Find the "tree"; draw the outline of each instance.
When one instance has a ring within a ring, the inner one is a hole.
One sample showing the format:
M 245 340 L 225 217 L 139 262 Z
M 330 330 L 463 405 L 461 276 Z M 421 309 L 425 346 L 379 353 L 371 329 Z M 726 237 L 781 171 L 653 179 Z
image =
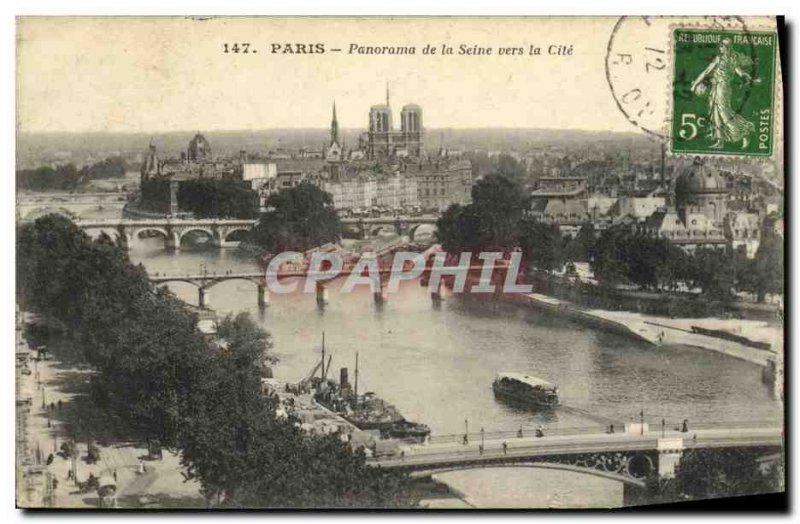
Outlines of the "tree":
M 760 244 L 751 267 L 750 288 L 756 293 L 758 302 L 763 302 L 767 294 L 784 294 L 784 252 L 783 239 L 773 231 L 772 220 L 765 220 Z
M 340 239 L 342 228 L 330 194 L 309 183 L 302 183 L 295 187 L 270 195 L 266 203 L 268 211 L 262 214 L 258 223 L 251 232 L 251 241 L 274 253 L 285 251 L 304 251 L 329 242 L 336 242 Z
M 471 205 L 465 206 L 454 204 L 447 208 L 437 221 L 437 227 L 436 236 L 445 251 L 451 252 L 469 251 L 480 244 L 479 222 L 474 209 Z
M 126 423 L 127 437 L 157 439 L 166 445 L 178 447 L 189 477 L 198 479 L 209 499 L 218 499 L 223 505 L 235 507 L 295 507 L 305 505 L 339 507 L 409 507 L 417 503 L 410 491 L 408 475 L 367 466 L 363 451 L 355 451 L 336 437 L 315 438 L 302 435 L 294 421 L 276 418 L 276 399 L 264 396 L 261 384 L 264 363 L 271 361 L 268 335 L 245 314 L 219 322 L 217 342 L 210 342 L 197 329 L 197 315 L 165 289 L 152 289 L 142 268 L 131 265 L 126 253 L 106 237 L 94 242 L 66 218 L 50 215 L 21 227 L 18 233 L 18 294 L 32 310 L 61 322 L 73 332 L 94 370 L 93 383 L 96 398 Z
M 779 465 L 763 472 L 758 461 L 759 456 L 764 454 L 758 450 L 738 448 L 716 448 L 685 452 L 676 468 L 674 478 L 665 480 L 650 479 L 646 486 L 652 502 L 671 502 L 685 500 L 698 500 L 779 492 L 784 490 L 783 468 Z
M 246 315 L 220 322 L 219 332 L 224 348 L 216 352 L 207 387 L 197 393 L 187 418 L 183 441 L 182 463 L 187 467 L 188 475 L 200 481 L 207 499 L 223 507 L 408 507 L 417 504 L 408 487 L 409 477 L 367 466 L 363 451 L 354 452 L 338 436 L 310 437 L 302 434 L 295 419 L 279 419 L 275 414 L 277 399 L 263 395 L 258 364 L 262 359 L 264 339 Z
M 554 224 L 549 225 L 529 219 L 522 222 L 519 243 L 526 263 L 542 271 L 553 271 L 563 265 L 562 242 L 558 226 Z
M 612 287 L 627 281 L 630 271 L 626 238 L 631 234 L 624 226 L 616 226 L 603 231 L 595 245 L 595 249 L 591 254 L 591 262 L 590 266 L 596 279 L 603 285 Z
M 524 186 L 526 179 L 526 169 L 517 159 L 510 155 L 506 154 L 501 154 L 498 158 L 495 173 L 504 177 L 516 184 L 520 186 Z
M 56 190 L 73 190 L 77 188 L 82 181 L 82 176 L 74 164 L 67 164 L 54 167 L 45 166 L 34 169 L 18 170 L 16 173 L 17 188 L 37 191 Z
M 688 282 L 691 269 L 691 260 L 689 255 L 681 249 L 671 243 L 666 243 L 666 258 L 656 267 L 656 276 L 659 288 L 674 291 L 678 290 L 680 282 Z
M 122 157 L 114 156 L 105 159 L 89 166 L 84 166 L 81 170 L 82 177 L 86 180 L 110 178 L 119 178 L 124 176 L 128 168 L 127 162 Z
M 566 245 L 564 251 L 564 255 L 565 259 L 575 262 L 589 262 L 596 243 L 595 231 L 593 223 L 586 221 L 580 228 L 575 238 L 569 240 Z
M 519 185 L 504 175 L 490 175 L 479 181 L 474 185 L 471 192 L 473 209 L 479 226 L 480 241 L 483 247 L 497 247 L 506 248 L 516 246 L 519 224 L 529 204 L 529 200 L 524 194 Z
M 472 203 L 465 206 L 454 205 L 447 209 L 437 223 L 437 238 L 447 251 L 500 249 L 510 249 L 518 244 L 519 226 L 529 202 L 519 186 L 504 176 L 495 174 L 490 175 L 476 183 L 472 189 Z
M 182 181 L 179 186 L 177 196 L 178 204 L 180 209 L 192 212 L 195 216 L 205 218 L 228 218 L 249 219 L 255 217 L 257 212 L 258 196 L 257 192 L 251 189 L 243 182 L 226 178 L 221 179 L 205 178 L 194 179 Z
M 693 287 L 699 287 L 705 295 L 716 300 L 729 300 L 733 298 L 732 291 L 735 284 L 735 269 L 733 256 L 725 250 L 710 248 L 698 248 L 691 257 L 690 272 L 687 276 Z

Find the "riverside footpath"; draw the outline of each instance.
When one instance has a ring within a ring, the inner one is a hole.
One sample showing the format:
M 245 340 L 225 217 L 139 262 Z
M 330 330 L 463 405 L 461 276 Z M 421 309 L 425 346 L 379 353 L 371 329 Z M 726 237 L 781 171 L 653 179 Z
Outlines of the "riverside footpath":
M 28 509 L 51 508 L 201 508 L 205 505 L 198 482 L 186 480 L 177 454 L 164 449 L 161 458 L 151 457 L 146 444 L 124 437 L 112 417 L 96 406 L 89 395 L 92 370 L 71 358 L 66 350 L 50 346 L 44 354 L 32 348 L 24 337 L 23 323 L 31 319 L 30 315 L 20 312 L 17 328 L 16 359 L 16 462 L 17 506 Z M 99 492 L 88 483 L 90 476 L 102 484 L 114 484 L 114 497 L 102 504 Z M 90 439 L 99 451 L 99 460 L 90 460 L 88 451 Z M 74 442 L 73 457 L 66 457 L 61 446 L 68 442 Z

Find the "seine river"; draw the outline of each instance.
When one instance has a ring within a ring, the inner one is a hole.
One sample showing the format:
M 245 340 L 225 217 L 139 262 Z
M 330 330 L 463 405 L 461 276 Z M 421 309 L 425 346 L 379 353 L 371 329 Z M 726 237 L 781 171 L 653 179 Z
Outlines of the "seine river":
M 352 381 L 355 356 L 359 354 L 359 391 L 372 391 L 397 406 L 407 418 L 427 423 L 435 434 L 463 433 L 467 423 L 470 431 L 514 430 L 520 426 L 580 427 L 639 420 L 641 410 L 649 422 L 659 424 L 663 416 L 671 426 L 687 418 L 691 422 L 781 419 L 781 407 L 761 379 L 760 367 L 715 353 L 693 348 L 653 348 L 619 336 L 592 329 L 535 311 L 497 303 L 478 303 L 451 297 L 435 308 L 426 289 L 410 281 L 378 308 L 368 288 L 344 295 L 337 290 L 341 283 L 330 286 L 329 304 L 320 311 L 313 294 L 272 295 L 269 308 L 259 311 L 254 283 L 229 280 L 211 288 L 206 304 L 220 314 L 248 311 L 272 336 L 279 361 L 275 368 L 275 377 L 291 381 L 303 378 L 319 359 L 323 331 L 335 376 L 340 367 L 349 367 Z M 255 261 L 232 250 L 166 252 L 161 239 L 139 240 L 131 252 L 132 261 L 143 263 L 150 274 L 198 274 L 204 264 L 208 272 L 258 271 Z M 490 385 L 497 371 L 521 371 L 558 383 L 563 406 L 551 412 L 532 413 L 495 400 Z M 197 288 L 183 282 L 168 285 L 179 297 L 197 305 Z

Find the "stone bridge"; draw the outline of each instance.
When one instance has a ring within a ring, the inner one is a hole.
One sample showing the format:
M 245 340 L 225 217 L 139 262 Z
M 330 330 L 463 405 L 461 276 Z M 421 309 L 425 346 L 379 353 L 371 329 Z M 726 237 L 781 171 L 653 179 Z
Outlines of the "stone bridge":
M 83 216 L 94 212 L 108 210 L 122 211 L 127 202 L 128 197 L 127 193 L 118 192 L 110 193 L 63 193 L 50 192 L 46 193 L 18 193 L 16 197 L 16 216 L 18 220 L 32 220 L 48 214 L 58 214 L 73 219 L 79 219 Z
M 110 236 L 116 241 L 130 248 L 136 241 L 145 236 L 158 236 L 164 239 L 165 249 L 180 249 L 181 241 L 189 234 L 199 234 L 204 236 L 216 247 L 237 247 L 242 238 L 255 224 L 257 220 L 221 219 L 183 219 L 155 218 L 148 219 L 80 220 L 75 222 L 77 226 L 84 230 L 91 236 L 98 236 L 104 232 Z
M 342 218 L 341 222 L 346 233 L 361 239 L 365 239 L 377 236 L 382 232 L 390 233 L 402 236 L 408 236 L 411 241 L 416 240 L 416 234 L 422 232 L 435 233 L 438 216 L 397 216 L 392 217 L 348 218 Z
M 762 450 L 766 455 L 783 449 L 783 431 L 778 421 L 710 424 L 697 424 L 686 432 L 662 428 L 652 429 L 646 424 L 626 424 L 623 431 L 609 433 L 600 428 L 545 430 L 545 437 L 536 437 L 531 431 L 523 435 L 512 431 L 502 435 L 478 434 L 433 437 L 426 443 L 407 447 L 396 453 L 367 459 L 369 465 L 405 470 L 418 477 L 458 470 L 494 467 L 554 467 L 592 474 L 598 474 L 642 487 L 647 476 L 653 473 L 665 478 L 673 477 L 675 468 L 683 454 L 710 448 L 752 448 Z

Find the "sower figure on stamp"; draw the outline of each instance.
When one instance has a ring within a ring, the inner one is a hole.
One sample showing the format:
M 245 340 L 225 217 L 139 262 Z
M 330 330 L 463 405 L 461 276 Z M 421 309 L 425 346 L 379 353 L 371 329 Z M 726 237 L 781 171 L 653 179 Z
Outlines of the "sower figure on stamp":
M 719 46 L 719 53 L 691 85 L 691 91 L 697 96 L 704 96 L 707 91 L 704 81 L 710 77 L 710 88 L 708 105 L 712 128 L 709 135 L 716 141 L 710 147 L 716 149 L 722 149 L 725 143 L 742 141 L 742 149 L 746 149 L 749 143 L 749 135 L 753 133 L 755 129 L 754 124 L 743 117 L 732 108 L 732 98 L 734 86 L 734 76 L 739 76 L 748 82 L 759 83 L 759 78 L 754 79 L 745 69 L 752 67 L 752 60 L 744 54 L 731 49 L 731 39 L 723 38 Z

